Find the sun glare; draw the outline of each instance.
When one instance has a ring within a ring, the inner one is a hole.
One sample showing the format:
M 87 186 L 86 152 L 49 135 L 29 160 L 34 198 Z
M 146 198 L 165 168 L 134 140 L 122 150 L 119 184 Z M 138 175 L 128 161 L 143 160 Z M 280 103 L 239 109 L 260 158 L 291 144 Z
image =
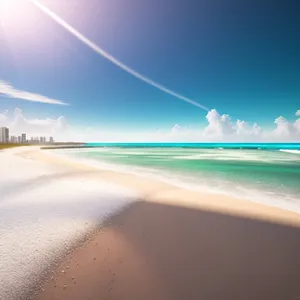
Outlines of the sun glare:
M 6 40 L 15 43 L 23 43 L 27 38 L 28 40 L 28 35 L 36 35 L 36 31 L 38 30 L 39 26 L 38 22 L 39 16 L 34 6 L 30 0 L 0 0 L 0 23 L 2 32 L 5 36 Z
M 27 0 L 0 0 L 0 11 L 1 21 L 6 22 L 8 21 L 11 22 L 17 23 L 22 22 L 22 16 L 26 16 L 28 12 L 29 8 L 32 4 Z
M 14 13 L 20 9 L 20 5 L 24 4 L 24 0 L 0 0 L 0 2 L 1 14 L 8 15 L 14 15 Z

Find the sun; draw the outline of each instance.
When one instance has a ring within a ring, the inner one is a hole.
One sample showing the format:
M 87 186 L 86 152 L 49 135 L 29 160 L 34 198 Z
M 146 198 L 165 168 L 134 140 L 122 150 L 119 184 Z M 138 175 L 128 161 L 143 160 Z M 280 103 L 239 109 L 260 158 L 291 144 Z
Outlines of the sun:
M 3 14 L 9 14 L 11 13 L 14 14 L 12 13 L 20 8 L 18 6 L 25 0 L 0 0 L 0 6 L 2 15 Z
M 26 30 L 30 30 L 32 31 L 34 27 L 38 25 L 37 22 L 36 12 L 34 11 L 34 7 L 30 0 L 0 0 L 0 23 L 2 30 L 6 34 L 6 38 L 12 39 L 25 37 Z
M 0 12 L 1 20 L 5 20 L 6 21 L 8 20 L 16 22 L 21 22 L 22 20 L 22 15 L 25 15 L 28 11 L 29 7 L 32 5 L 29 0 L 0 0 Z

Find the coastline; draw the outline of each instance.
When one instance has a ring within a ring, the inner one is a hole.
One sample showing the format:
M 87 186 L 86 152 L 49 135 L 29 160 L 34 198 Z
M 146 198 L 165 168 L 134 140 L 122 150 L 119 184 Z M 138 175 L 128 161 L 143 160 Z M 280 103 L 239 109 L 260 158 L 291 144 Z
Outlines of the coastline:
M 172 289 L 181 293 L 187 292 L 186 287 L 193 288 L 196 294 L 202 292 L 195 288 L 197 284 L 203 287 L 202 282 L 209 286 L 213 281 L 206 282 L 203 274 L 198 274 L 198 269 L 209 271 L 212 267 L 214 275 L 223 279 L 231 275 L 238 274 L 251 267 L 251 262 L 256 267 L 261 266 L 269 277 L 274 272 L 274 289 L 280 278 L 292 278 L 289 294 L 299 292 L 293 283 L 300 270 L 299 260 L 296 254 L 300 248 L 299 239 L 300 215 L 274 207 L 220 195 L 205 194 L 182 189 L 159 181 L 113 171 L 101 170 L 79 163 L 72 162 L 50 155 L 36 148 L 19 151 L 15 154 L 24 159 L 63 169 L 76 176 L 81 176 L 86 181 L 100 181 L 134 191 L 136 201 L 130 201 L 111 212 L 111 218 L 98 230 L 99 226 L 103 221 L 99 222 L 86 242 L 74 248 L 57 269 L 55 280 L 57 287 L 53 286 L 53 280 L 44 283 L 35 299 L 77 299 L 80 290 L 86 291 L 82 297 L 88 296 L 86 284 L 90 283 L 94 298 L 107 297 L 119 299 L 120 293 L 127 299 L 137 296 L 147 300 L 145 292 L 151 299 L 175 299 Z M 202 276 L 200 281 L 182 284 L 183 278 L 172 277 L 171 273 L 162 274 L 159 265 L 175 265 L 180 261 L 180 267 Z M 100 279 L 104 280 L 99 286 L 105 287 L 112 282 L 120 284 L 120 288 L 113 288 L 115 295 L 111 297 L 112 289 L 97 289 Z M 225 263 L 224 272 L 218 273 L 213 261 L 223 264 L 230 256 L 230 263 Z M 244 275 L 245 282 L 251 280 L 253 273 L 258 277 L 257 268 L 250 271 L 246 271 Z M 128 260 L 128 264 L 120 269 L 116 261 L 120 255 Z M 107 270 L 115 267 L 120 276 L 116 280 Z M 111 244 L 110 259 L 103 263 L 108 256 L 104 249 Z M 139 284 L 127 281 L 127 274 L 131 274 Z M 78 279 L 72 288 L 68 288 L 73 279 L 74 271 Z M 67 266 L 69 271 L 61 273 L 62 265 Z M 100 250 L 95 247 L 95 242 L 104 246 Z M 212 290 L 208 288 L 207 292 L 211 299 L 217 295 L 209 294 Z M 221 282 L 217 281 L 214 285 L 224 287 Z M 267 265 L 272 267 L 270 273 L 266 271 Z M 144 288 L 138 289 L 133 288 L 140 284 Z M 166 250 L 169 246 L 171 249 L 166 257 Z M 66 278 L 69 280 L 66 288 L 64 288 Z M 232 282 L 228 285 L 234 293 Z M 207 266 L 205 262 L 211 262 L 212 266 Z M 201 253 L 203 246 L 207 251 Z M 74 185 L 74 194 L 78 187 Z M 238 260 L 234 264 L 235 254 Z M 211 240 L 206 238 L 212 234 Z M 78 268 L 77 262 L 83 267 Z M 225 294 L 230 291 L 222 290 Z M 191 249 L 198 250 L 191 253 Z M 238 268 L 245 264 L 243 269 Z M 62 277 L 66 274 L 71 277 Z M 181 258 L 180 253 L 185 253 Z M 260 254 L 259 249 L 264 250 Z M 100 294 L 105 290 L 106 294 Z M 288 287 L 286 282 L 284 288 Z M 163 253 L 162 257 L 158 252 Z M 268 255 L 272 258 L 271 262 Z M 156 266 L 153 270 L 152 265 Z
M 171 149 L 167 148 L 159 149 L 152 148 L 146 149 L 130 149 L 118 148 L 95 149 L 57 150 L 47 152 L 67 160 L 88 165 L 99 170 L 111 170 L 119 174 L 123 173 L 136 175 L 136 177 L 145 177 L 150 180 L 152 179 L 188 190 L 192 190 L 202 194 L 215 194 L 277 207 L 300 214 L 299 198 L 300 190 L 299 184 L 300 176 L 299 170 L 300 157 L 295 154 L 285 153 L 281 151 L 253 150 L 197 150 Z
M 95 176 L 104 181 L 129 188 L 136 191 L 141 199 L 148 201 L 174 204 L 179 206 L 196 208 L 242 216 L 255 219 L 266 220 L 270 222 L 281 223 L 299 227 L 300 225 L 300 214 L 296 212 L 279 207 L 265 204 L 260 202 L 250 201 L 241 197 L 240 198 L 220 193 L 214 193 L 184 188 L 155 178 L 144 177 L 131 173 L 127 173 L 120 171 L 101 169 L 97 167 L 86 164 L 80 160 L 71 159 L 58 155 L 49 154 L 46 149 L 45 151 L 34 151 L 31 155 L 35 160 L 44 161 L 48 163 L 61 165 L 86 171 L 93 171 Z M 182 198 L 185 198 L 183 202 Z

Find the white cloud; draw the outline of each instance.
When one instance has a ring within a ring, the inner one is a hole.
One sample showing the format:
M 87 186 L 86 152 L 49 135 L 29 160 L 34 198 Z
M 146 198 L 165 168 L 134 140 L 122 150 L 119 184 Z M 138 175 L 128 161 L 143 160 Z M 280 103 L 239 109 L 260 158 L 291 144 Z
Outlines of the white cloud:
M 0 79 L 0 95 L 6 96 L 6 97 L 24 100 L 34 102 L 38 102 L 50 104 L 67 105 L 69 104 L 63 102 L 59 100 L 49 98 L 45 96 L 16 89 L 10 84 L 8 82 L 2 81 Z
M 285 138 L 290 137 L 295 134 L 296 129 L 294 128 L 292 123 L 288 122 L 284 117 L 280 116 L 281 117 L 276 118 L 274 122 L 277 126 L 275 130 L 272 132 L 278 137 L 283 137 Z
M 251 139 L 252 138 L 257 138 L 262 134 L 262 130 L 255 122 L 251 127 L 248 122 L 239 119 L 235 122 L 233 122 L 230 116 L 226 114 L 220 115 L 216 109 L 212 109 L 207 113 L 206 118 L 209 124 L 204 128 L 203 135 L 207 140 L 219 140 L 221 141 L 226 140 L 233 141 L 238 140 L 242 141 Z
M 7 118 L 8 110 L 6 110 L 2 113 L 0 113 L 0 125 L 1 123 L 3 127 L 4 125 L 5 127 L 8 117 Z
M 258 136 L 262 134 L 262 132 L 263 132 L 261 127 L 256 123 L 254 123 L 252 127 L 252 133 L 254 136 Z
M 206 118 L 209 124 L 208 125 L 204 130 L 204 136 L 214 139 L 220 139 L 225 136 L 231 135 L 233 132 L 233 127 L 230 116 L 225 114 L 221 115 L 219 114 L 216 109 L 212 109 L 207 113 Z
M 300 116 L 300 109 L 298 110 L 297 110 L 295 114 L 296 116 Z
M 300 118 L 296 120 L 294 124 L 294 128 L 295 127 L 297 132 L 298 132 L 299 135 L 300 133 Z
M 257 124 L 238 119 L 234 120 L 227 114 L 220 115 L 215 109 L 208 112 L 206 118 L 208 122 L 207 126 L 203 128 L 199 128 L 191 126 L 183 126 L 176 124 L 172 127 L 168 129 L 155 129 L 147 131 L 111 131 L 108 129 L 102 129 L 98 127 L 79 127 L 75 128 L 69 126 L 64 116 L 56 118 L 27 118 L 21 109 L 16 108 L 13 114 L 10 114 L 6 111 L 0 113 L 0 126 L 8 126 L 12 135 L 19 135 L 23 132 L 28 133 L 28 136 L 52 136 L 59 141 L 79 141 L 86 142 L 90 141 L 117 142 L 211 142 L 215 141 L 232 142 L 256 142 L 260 141 L 271 142 L 300 141 L 300 117 L 295 122 L 291 122 L 281 116 L 276 118 L 274 122 L 276 126 L 274 129 L 264 130 Z
M 9 126 L 11 135 L 19 135 L 22 133 L 26 133 L 31 136 L 40 135 L 54 135 L 52 134 L 60 135 L 68 130 L 69 126 L 63 116 L 61 116 L 56 119 L 47 118 L 45 119 L 30 119 L 25 117 L 22 110 L 19 107 L 14 110 L 13 116 L 9 118 L 7 110 L 4 114 L 0 114 L 0 126 Z
M 238 119 L 236 125 L 237 123 L 237 134 L 239 135 L 248 134 L 250 130 L 250 128 L 248 122 L 243 121 Z
M 96 128 L 79 129 L 74 132 L 71 139 L 76 139 L 82 141 L 95 141 L 118 142 L 208 142 L 212 141 L 235 142 L 253 142 L 264 141 L 266 142 L 295 141 L 300 138 L 300 118 L 293 123 L 289 122 L 284 118 L 280 117 L 275 120 L 276 128 L 273 130 L 263 130 L 257 123 L 253 123 L 238 119 L 234 120 L 227 114 L 221 115 L 214 109 L 207 113 L 206 118 L 209 124 L 203 128 L 188 127 L 176 124 L 171 128 L 140 132 L 121 132 L 105 130 L 100 130 Z
M 300 117 L 295 123 L 291 123 L 282 117 L 276 118 L 276 129 L 265 131 L 256 123 L 252 123 L 242 120 L 234 120 L 227 114 L 221 115 L 214 109 L 207 113 L 206 118 L 208 122 L 207 126 L 203 128 L 199 128 L 183 126 L 176 124 L 168 130 L 161 129 L 152 131 L 142 132 L 110 132 L 106 130 L 99 130 L 95 129 L 82 130 L 78 129 L 76 136 L 76 140 L 85 141 L 131 142 L 218 142 L 258 142 L 263 141 L 267 142 L 294 141 L 300 138 Z
M 244 121 L 242 121 L 238 119 L 236 123 L 236 127 L 233 127 L 233 130 L 236 130 L 236 134 L 239 136 L 244 137 L 257 137 L 261 135 L 262 134 L 262 130 L 260 126 L 259 127 L 257 123 L 254 123 L 251 127 L 248 122 Z
M 175 124 L 172 129 L 172 131 L 171 129 L 172 133 L 176 133 L 180 131 L 181 127 L 180 125 L 176 124 Z
M 276 118 L 274 122 L 276 124 L 276 128 L 273 132 L 273 136 L 275 139 L 279 139 L 285 141 L 299 141 L 300 137 L 300 119 L 297 119 L 294 123 L 290 122 L 283 117 L 281 116 L 277 118 Z M 298 112 L 297 110 L 296 114 L 296 116 Z

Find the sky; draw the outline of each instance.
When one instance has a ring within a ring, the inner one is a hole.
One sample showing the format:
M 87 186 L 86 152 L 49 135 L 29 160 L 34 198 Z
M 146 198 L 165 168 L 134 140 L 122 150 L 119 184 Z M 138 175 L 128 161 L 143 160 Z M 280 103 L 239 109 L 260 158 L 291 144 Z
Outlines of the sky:
M 300 141 L 300 36 L 299 1 L 235 0 L 66 0 L 0 0 L 0 126 L 8 126 L 12 134 L 26 132 L 30 135 L 53 135 L 57 140 L 96 141 L 261 141 Z M 56 15 L 63 22 L 58 22 L 49 12 Z

